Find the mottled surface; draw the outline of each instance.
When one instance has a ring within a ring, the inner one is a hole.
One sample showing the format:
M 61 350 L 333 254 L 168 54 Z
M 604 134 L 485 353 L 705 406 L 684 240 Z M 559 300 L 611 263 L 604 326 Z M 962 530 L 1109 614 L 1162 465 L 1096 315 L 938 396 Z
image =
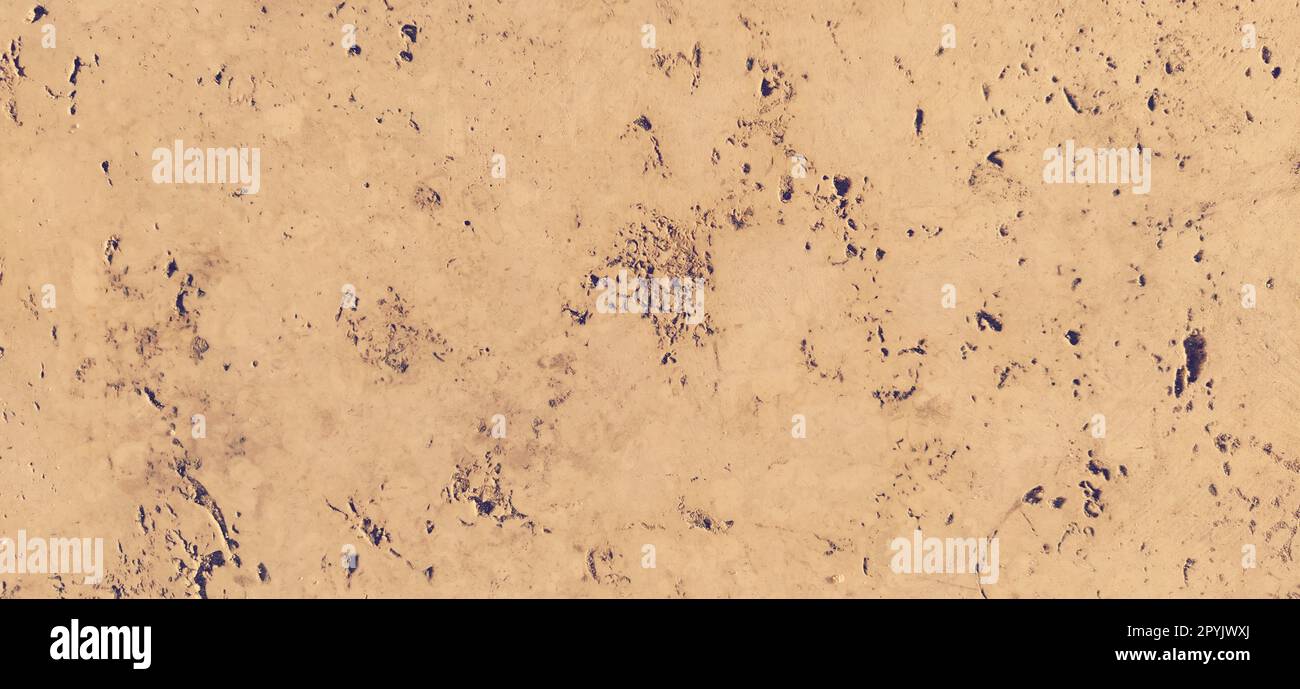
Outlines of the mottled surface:
M 1300 521 L 1297 206 L 1300 201 L 1300 9 L 1295 2 L 925 2 L 312 2 L 49 1 L 34 23 L 33 3 L 6 3 L 0 21 L 0 531 L 104 537 L 107 578 L 95 587 L 66 576 L 0 575 L 0 597 L 633 596 L 955 597 L 1300 596 L 1294 545 Z M 593 279 L 618 273 L 707 278 L 704 322 L 598 313 Z M 1043 151 L 1067 141 L 1152 150 L 1152 191 L 1043 183 Z M 197 146 L 261 148 L 261 191 L 239 196 L 230 185 L 155 185 L 151 152 L 178 139 Z M 975 575 L 892 574 L 889 541 L 919 528 L 928 536 L 999 538 L 1000 580 L 981 588 Z M 343 24 L 355 25 L 359 51 L 342 46 Z M 340 308 L 343 284 L 356 287 L 356 308 Z M 945 23 L 956 28 L 956 46 L 939 50 Z M 205 415 L 206 437 L 192 438 L 191 415 Z M 793 415 L 806 417 L 807 438 L 792 438 Z M 1255 308 L 1242 307 L 1242 285 L 1258 288 Z M 806 157 L 808 176 L 793 177 L 791 156 Z M 1257 26 L 1257 45 L 1242 47 L 1245 22 Z M 57 27 L 57 46 L 41 47 L 45 24 Z M 943 285 L 956 288 L 956 308 L 942 308 Z M 642 47 L 644 23 L 655 25 L 656 47 Z M 496 153 L 508 161 L 504 179 L 491 176 Z M 342 567 L 348 545 L 359 553 L 355 572 Z M 57 288 L 56 308 L 43 306 L 43 285 Z M 643 545 L 655 546 L 655 568 L 643 567 Z M 1254 545 L 1257 566 L 1243 567 L 1243 547 Z

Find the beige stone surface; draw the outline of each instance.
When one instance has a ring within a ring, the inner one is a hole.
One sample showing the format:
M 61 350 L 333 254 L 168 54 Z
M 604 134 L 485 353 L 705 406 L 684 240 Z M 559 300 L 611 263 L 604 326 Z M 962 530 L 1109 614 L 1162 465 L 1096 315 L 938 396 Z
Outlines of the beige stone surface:
M 1300 597 L 1295 541 L 1300 522 L 1297 217 L 1300 194 L 1300 10 L 1295 3 L 1155 2 L 310 1 L 47 0 L 35 22 L 32 2 L 5 2 L 0 20 L 0 532 L 104 538 L 104 581 L 90 586 L 69 575 L 0 574 L 0 597 Z M 1065 142 L 1152 151 L 1150 194 L 1119 185 L 1044 184 L 1042 152 Z M 707 279 L 702 323 L 677 314 L 600 314 L 593 277 L 654 274 Z M 155 184 L 153 151 L 177 140 L 199 147 L 258 147 L 261 189 L 242 195 L 233 184 Z M 894 574 L 889 543 L 918 529 L 936 538 L 998 538 L 999 580 L 981 585 L 977 574 Z M 1205 342 L 1195 377 L 1184 342 Z M 345 49 L 345 25 L 354 25 L 359 54 Z M 792 155 L 807 159 L 807 177 L 793 178 Z M 342 307 L 344 285 L 356 287 L 356 309 Z M 1242 306 L 1243 284 L 1257 289 L 1254 309 Z M 806 438 L 791 437 L 795 414 L 806 419 Z M 1257 45 L 1243 48 L 1245 23 L 1256 26 Z M 944 285 L 955 287 L 956 308 L 942 307 Z M 948 23 L 956 45 L 939 50 Z

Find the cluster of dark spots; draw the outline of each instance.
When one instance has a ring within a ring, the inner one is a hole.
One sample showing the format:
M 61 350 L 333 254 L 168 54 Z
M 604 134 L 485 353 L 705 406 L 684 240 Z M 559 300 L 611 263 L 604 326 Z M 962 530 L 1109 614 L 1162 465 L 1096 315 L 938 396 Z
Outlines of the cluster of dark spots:
M 1267 46 L 1261 47 L 1261 58 L 1266 65 L 1271 64 L 1272 52 Z M 1280 77 L 1281 71 L 1281 67 L 1274 67 L 1270 73 L 1273 78 L 1276 79 Z M 1249 77 L 1249 69 L 1247 74 Z
M 810 370 L 817 368 L 818 364 L 815 358 L 814 347 L 809 343 L 807 339 L 802 339 L 800 345 L 800 352 L 804 355 L 806 367 Z
M 689 68 L 691 75 L 691 90 L 693 91 L 699 86 L 702 76 L 702 47 L 697 41 L 692 48 L 690 57 L 678 50 L 674 55 L 657 49 L 652 51 L 651 58 L 654 66 L 666 76 L 672 77 L 674 69 L 679 65 L 684 64 Z
M 879 402 L 882 409 L 887 402 L 899 402 L 909 399 L 917 390 L 916 386 L 912 385 L 906 390 L 899 389 L 881 390 L 872 391 L 872 396 Z
M 143 393 L 147 398 L 153 407 L 160 410 L 164 409 L 164 404 L 159 400 L 155 391 L 148 387 L 143 387 L 142 389 Z
M 196 335 L 193 339 L 191 345 L 191 354 L 193 359 L 197 361 L 201 361 L 203 357 L 210 348 L 209 344 L 205 338 Z
M 728 215 L 728 220 L 735 230 L 740 230 L 748 225 L 753 216 L 753 208 L 746 208 L 743 212 L 736 209 L 731 210 Z
M 716 533 L 724 533 L 734 525 L 734 520 L 718 521 L 700 509 L 688 509 L 685 505 L 684 498 L 680 498 L 678 506 L 679 512 L 691 528 L 697 528 Z
M 1082 488 L 1085 501 L 1083 509 L 1086 515 L 1091 518 L 1097 518 L 1104 509 L 1104 507 L 1101 503 L 1101 490 L 1093 485 L 1090 481 L 1084 480 L 1079 483 L 1080 488 Z
M 1174 393 L 1176 398 L 1180 398 L 1185 388 L 1185 373 L 1186 369 L 1183 367 L 1178 367 L 1175 374 L 1174 387 Z
M 1028 504 L 1039 504 L 1042 500 L 1042 494 L 1044 487 L 1040 485 L 1035 487 L 1026 493 L 1023 498 L 1024 502 Z
M 1097 463 L 1097 460 L 1088 460 L 1087 469 L 1093 474 L 1102 476 L 1104 480 L 1109 481 L 1111 477 L 1111 471 L 1107 468 Z
M 585 325 L 590 315 L 590 310 L 586 310 L 579 312 L 575 309 L 569 306 L 565 306 L 562 311 L 567 314 L 580 326 Z
M 1261 448 L 1264 454 L 1278 462 L 1286 469 L 1295 473 L 1300 474 L 1300 461 L 1288 458 L 1279 451 L 1275 451 L 1271 442 L 1265 442 Z M 1225 464 L 1225 474 L 1227 471 L 1226 462 Z
M 113 263 L 115 257 L 120 248 L 120 239 L 118 235 L 113 235 L 105 242 L 104 249 L 104 255 L 107 264 L 111 266 Z
M 379 546 L 381 542 L 387 541 L 391 542 L 391 536 L 387 530 L 369 517 L 363 517 L 360 528 L 372 545 Z
M 792 199 L 793 193 L 793 178 L 787 175 L 782 177 L 780 188 L 780 197 L 782 203 L 787 203 Z
M 1222 453 L 1228 453 L 1230 449 L 1234 451 L 1240 447 L 1240 441 L 1227 432 L 1217 435 L 1214 441 L 1217 449 Z
M 996 332 L 1001 332 L 1003 328 L 1002 322 L 997 318 L 983 310 L 979 310 L 976 315 L 977 325 L 982 332 L 986 327 L 990 328 Z
M 1207 357 L 1206 350 L 1206 341 L 1199 331 L 1194 331 L 1184 339 L 1183 345 L 1186 358 L 1187 378 L 1187 383 L 1195 383 L 1199 378 Z
M 422 184 L 417 186 L 413 195 L 413 199 L 417 206 L 427 211 L 431 211 L 442 206 L 442 199 L 441 195 L 437 190 Z M 469 221 L 464 223 L 468 225 Z
M 899 354 L 911 353 L 924 356 L 928 353 L 925 349 L 926 340 L 922 337 L 915 346 L 908 348 L 900 349 Z

